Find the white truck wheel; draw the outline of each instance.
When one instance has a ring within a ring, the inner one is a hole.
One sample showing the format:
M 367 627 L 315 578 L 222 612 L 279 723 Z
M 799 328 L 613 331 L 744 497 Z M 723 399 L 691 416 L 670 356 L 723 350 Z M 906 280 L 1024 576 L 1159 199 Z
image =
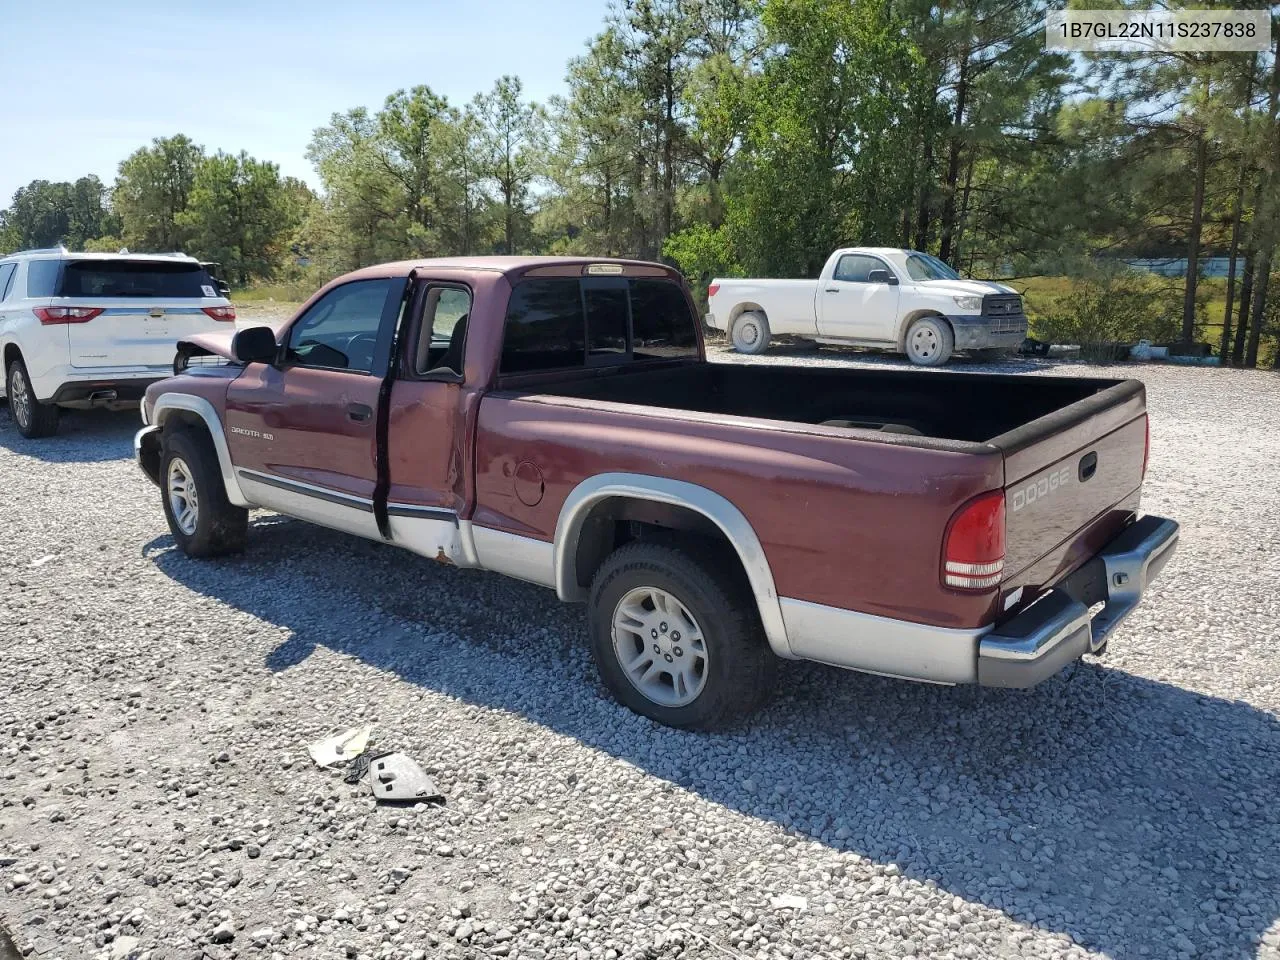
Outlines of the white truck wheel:
M 743 313 L 734 321 L 730 335 L 732 346 L 737 352 L 745 354 L 760 354 L 769 346 L 770 332 L 767 317 L 761 312 L 749 311 Z
M 915 320 L 908 329 L 905 339 L 905 351 L 908 358 L 915 365 L 932 367 L 946 364 L 951 357 L 954 349 L 954 334 L 948 322 L 938 315 L 926 315 Z

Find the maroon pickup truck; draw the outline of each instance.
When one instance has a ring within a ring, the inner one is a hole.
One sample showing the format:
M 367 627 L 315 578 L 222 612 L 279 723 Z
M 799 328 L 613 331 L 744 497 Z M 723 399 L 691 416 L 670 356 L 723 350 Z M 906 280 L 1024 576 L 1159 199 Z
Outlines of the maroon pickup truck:
M 257 327 L 193 337 L 179 345 L 175 376 L 148 389 L 135 451 L 142 470 L 159 488 L 173 539 L 191 557 L 238 551 L 245 546 L 248 508 L 270 509 L 459 566 L 483 568 L 554 588 L 561 600 L 588 603 L 590 644 L 604 684 L 626 706 L 666 724 L 699 729 L 723 724 L 755 708 L 770 691 L 776 658 L 803 659 L 920 681 L 1028 688 L 1085 654 L 1099 652 L 1174 551 L 1178 524 L 1138 513 L 1148 439 L 1144 389 L 1138 381 L 883 371 L 708 362 L 689 293 L 677 272 L 652 263 L 568 258 L 471 258 L 402 262 L 363 269 L 327 284 L 282 328 Z

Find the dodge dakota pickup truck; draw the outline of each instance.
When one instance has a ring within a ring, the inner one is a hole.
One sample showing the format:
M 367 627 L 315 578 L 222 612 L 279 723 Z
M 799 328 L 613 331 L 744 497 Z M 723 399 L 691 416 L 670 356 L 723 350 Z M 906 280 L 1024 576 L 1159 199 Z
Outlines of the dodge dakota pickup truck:
M 1173 553 L 1178 524 L 1138 512 L 1148 446 L 1144 388 L 1134 380 L 823 369 L 707 361 L 692 300 L 679 274 L 661 265 L 630 261 L 516 257 L 425 260 L 369 267 L 330 282 L 283 325 L 190 336 L 179 344 L 175 376 L 148 388 L 134 450 L 141 469 L 156 485 L 177 548 L 196 558 L 244 549 L 249 508 L 263 508 L 392 545 L 445 563 L 494 571 L 552 588 L 562 601 L 586 601 L 592 653 L 606 688 L 629 708 L 668 725 L 704 729 L 734 722 L 766 699 L 778 658 L 803 659 L 920 681 L 1029 688 L 1086 654 L 1099 654 Z
M 996 283 L 965 279 L 944 262 L 928 254 L 896 248 L 853 247 L 834 251 L 817 280 L 767 279 L 714 279 L 708 289 L 707 326 L 726 332 L 735 350 L 749 355 L 765 351 L 773 335 L 796 335 L 822 343 L 872 347 L 904 353 L 917 366 L 944 366 L 957 349 L 989 354 L 1005 353 L 1023 343 L 1028 327 L 1020 295 L 1011 287 Z

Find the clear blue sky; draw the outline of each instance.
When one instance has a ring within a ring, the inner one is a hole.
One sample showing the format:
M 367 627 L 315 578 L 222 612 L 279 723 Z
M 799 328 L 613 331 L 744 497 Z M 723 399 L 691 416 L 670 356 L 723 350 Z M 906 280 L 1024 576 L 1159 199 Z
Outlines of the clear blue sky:
M 239 0 L 0 0 L 0 90 L 6 91 L 0 119 L 0 208 L 8 206 L 14 190 L 34 179 L 69 180 L 93 172 L 110 184 L 122 158 L 154 138 L 183 132 L 210 150 L 241 151 L 278 163 L 284 173 L 316 182 L 304 153 L 312 131 L 336 112 L 360 105 L 375 107 L 393 90 L 423 83 L 458 104 L 487 89 L 504 73 L 519 75 L 529 96 L 540 100 L 562 91 L 565 66 L 602 27 L 607 0 Z

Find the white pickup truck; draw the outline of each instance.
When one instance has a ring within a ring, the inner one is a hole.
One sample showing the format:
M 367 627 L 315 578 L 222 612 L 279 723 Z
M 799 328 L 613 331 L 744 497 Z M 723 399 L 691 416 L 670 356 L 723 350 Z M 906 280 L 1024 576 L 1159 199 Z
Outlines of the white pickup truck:
M 735 350 L 748 354 L 763 353 L 773 335 L 797 335 L 825 343 L 876 347 L 904 353 L 915 365 L 938 366 L 945 364 L 956 350 L 1008 351 L 1021 345 L 1028 332 L 1021 298 L 1013 288 L 997 283 L 964 279 L 946 263 L 926 253 L 895 248 L 853 247 L 836 250 L 829 258 L 817 280 L 769 279 L 714 279 L 709 286 L 707 325 L 726 332 Z

